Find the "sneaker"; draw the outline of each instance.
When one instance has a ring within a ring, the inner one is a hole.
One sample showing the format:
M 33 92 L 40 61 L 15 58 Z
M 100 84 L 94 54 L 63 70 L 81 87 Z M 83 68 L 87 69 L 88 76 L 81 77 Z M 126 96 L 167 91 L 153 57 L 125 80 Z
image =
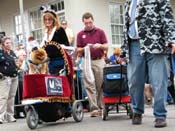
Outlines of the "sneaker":
M 99 114 L 98 110 L 93 110 L 91 113 L 91 117 L 95 117 L 99 116 Z
M 20 116 L 19 114 L 20 118 L 25 118 L 25 113 L 24 112 L 20 112 Z
M 4 121 L 0 120 L 0 124 L 3 124 L 3 122 Z
M 134 113 L 133 112 L 132 123 L 134 125 L 138 125 L 142 123 L 142 114 Z
M 7 122 L 10 122 L 8 123 L 12 122 L 16 122 L 16 119 L 14 117 L 10 116 L 8 117 L 7 118 Z
M 166 119 L 158 119 L 158 117 L 155 121 L 155 127 L 158 128 L 166 127 L 167 126 Z

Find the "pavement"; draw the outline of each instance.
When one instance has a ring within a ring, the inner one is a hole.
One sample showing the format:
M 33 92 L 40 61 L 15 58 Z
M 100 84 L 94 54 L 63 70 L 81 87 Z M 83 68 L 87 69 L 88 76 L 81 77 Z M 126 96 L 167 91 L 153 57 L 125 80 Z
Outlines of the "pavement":
M 143 116 L 143 120 L 141 125 L 132 125 L 131 123 L 131 119 L 126 114 L 126 110 L 122 109 L 122 107 L 120 107 L 119 113 L 116 113 L 116 111 L 110 111 L 106 121 L 103 121 L 101 117 L 97 117 L 93 118 L 90 117 L 90 113 L 85 113 L 83 121 L 79 123 L 75 122 L 72 117 L 68 119 L 65 120 L 67 121 L 60 120 L 55 123 L 49 124 L 50 123 L 43 124 L 38 126 L 36 130 L 39 131 L 56 131 L 60 130 L 67 131 L 93 131 L 91 130 L 98 131 L 175 131 L 175 105 L 167 105 L 167 109 L 168 113 L 167 118 L 167 127 L 163 128 L 155 128 L 154 125 L 154 121 L 155 119 L 153 115 L 153 110 L 152 106 L 145 105 L 145 113 Z M 30 131 L 26 123 L 26 119 L 18 119 L 17 122 L 13 123 L 5 123 L 0 125 L 0 131 Z
M 131 119 L 126 123 L 125 119 L 127 119 L 123 116 L 122 118 L 120 114 L 121 113 L 117 114 L 119 117 L 117 121 L 121 124 L 119 125 L 125 125 L 123 126 L 119 126 L 118 129 L 120 131 L 159 131 L 157 130 L 162 131 L 174 131 L 175 129 L 175 105 L 167 105 L 167 127 L 161 128 L 156 128 L 154 127 L 154 123 L 155 119 L 153 115 L 153 106 L 149 105 L 145 105 L 145 112 L 142 119 L 142 124 L 140 125 L 132 125 L 131 123 Z M 107 121 L 112 121 L 110 120 L 116 119 L 116 114 L 111 114 L 110 116 L 110 113 L 107 119 Z M 111 119 L 110 117 L 111 115 Z

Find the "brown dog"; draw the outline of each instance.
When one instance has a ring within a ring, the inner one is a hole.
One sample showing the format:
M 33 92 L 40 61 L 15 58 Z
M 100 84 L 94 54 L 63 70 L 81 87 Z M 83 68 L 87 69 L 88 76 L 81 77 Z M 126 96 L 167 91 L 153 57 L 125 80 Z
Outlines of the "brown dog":
M 29 62 L 29 74 L 47 74 L 48 72 L 48 66 L 47 57 L 48 59 L 46 51 L 43 49 L 35 49 L 31 52 L 30 56 L 31 54 L 31 60 Z
M 145 100 L 145 104 L 148 104 L 149 105 L 153 103 L 153 92 L 152 88 L 150 84 L 145 84 L 144 93 Z

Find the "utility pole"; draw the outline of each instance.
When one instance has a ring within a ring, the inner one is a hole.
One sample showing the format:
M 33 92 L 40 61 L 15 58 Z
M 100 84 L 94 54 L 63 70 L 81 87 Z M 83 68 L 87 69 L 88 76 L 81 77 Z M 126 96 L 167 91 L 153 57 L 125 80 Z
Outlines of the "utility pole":
M 22 30 L 23 43 L 26 48 L 26 41 L 25 34 L 25 30 L 24 27 L 25 29 L 24 20 L 24 11 L 23 4 L 23 0 L 19 0 L 20 14 L 21 18 Z

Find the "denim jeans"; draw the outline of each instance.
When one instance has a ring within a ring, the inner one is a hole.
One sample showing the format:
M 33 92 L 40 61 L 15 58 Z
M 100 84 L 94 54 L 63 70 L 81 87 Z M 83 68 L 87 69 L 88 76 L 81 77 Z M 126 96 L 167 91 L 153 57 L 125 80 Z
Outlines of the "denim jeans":
M 166 118 L 167 112 L 165 105 L 166 106 L 167 91 L 168 81 L 168 74 L 169 76 L 168 69 L 168 63 L 167 56 L 163 54 L 152 54 L 146 53 L 142 55 L 140 55 L 140 46 L 139 42 L 135 41 L 130 44 L 130 60 L 128 64 L 128 85 L 130 90 L 131 100 L 131 104 L 133 108 L 134 113 L 143 114 L 144 112 L 144 86 L 146 81 L 148 80 L 148 81 L 152 86 L 154 94 L 154 116 L 157 118 Z

